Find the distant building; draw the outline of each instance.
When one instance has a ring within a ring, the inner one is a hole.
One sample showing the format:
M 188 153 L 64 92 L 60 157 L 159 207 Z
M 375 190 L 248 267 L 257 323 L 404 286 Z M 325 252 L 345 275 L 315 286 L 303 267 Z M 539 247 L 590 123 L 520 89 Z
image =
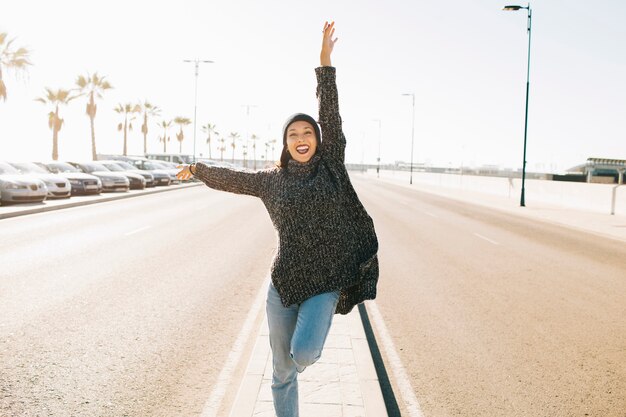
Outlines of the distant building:
M 575 166 L 567 170 L 567 176 L 576 176 L 581 178 L 581 181 L 585 181 L 588 183 L 611 183 L 624 184 L 624 173 L 626 170 L 626 160 L 601 158 L 588 158 L 585 164 Z

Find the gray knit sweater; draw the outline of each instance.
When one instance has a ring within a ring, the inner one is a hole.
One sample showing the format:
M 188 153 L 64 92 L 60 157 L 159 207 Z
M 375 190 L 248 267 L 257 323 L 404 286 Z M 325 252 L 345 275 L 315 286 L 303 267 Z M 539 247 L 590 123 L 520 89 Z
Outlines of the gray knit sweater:
M 350 181 L 344 162 L 346 144 L 339 109 L 334 67 L 320 67 L 315 69 L 317 77 L 317 95 L 319 103 L 319 122 L 322 134 L 322 142 L 315 155 L 305 164 L 291 159 L 286 167 L 252 171 L 197 164 L 195 176 L 211 188 L 259 197 L 267 209 L 278 235 L 278 248 L 271 267 L 271 278 L 285 306 L 300 303 L 315 295 L 340 289 L 340 297 L 336 313 L 346 314 L 357 304 L 367 299 L 375 299 L 378 276 L 377 239 L 373 222 L 361 203 Z

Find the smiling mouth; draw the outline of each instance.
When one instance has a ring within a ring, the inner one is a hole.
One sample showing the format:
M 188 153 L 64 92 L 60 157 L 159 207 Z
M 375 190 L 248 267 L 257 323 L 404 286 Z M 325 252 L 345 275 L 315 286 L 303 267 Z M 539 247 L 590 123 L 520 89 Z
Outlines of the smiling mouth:
M 296 146 L 296 151 L 300 154 L 304 154 L 308 152 L 309 148 L 309 146 L 307 145 L 301 145 L 297 147 Z

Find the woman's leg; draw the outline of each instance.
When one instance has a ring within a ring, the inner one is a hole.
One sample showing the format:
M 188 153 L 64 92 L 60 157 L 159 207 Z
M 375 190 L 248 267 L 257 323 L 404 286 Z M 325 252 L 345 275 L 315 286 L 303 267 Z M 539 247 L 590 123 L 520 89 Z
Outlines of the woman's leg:
M 308 366 L 312 365 L 320 358 L 326 338 L 328 334 L 339 298 L 339 291 L 321 294 L 313 297 L 306 300 L 299 306 L 296 327 L 291 342 L 291 356 L 297 367 L 298 372 L 302 372 Z
M 293 305 L 287 308 L 283 306 L 277 291 L 271 282 L 268 291 L 266 308 L 269 328 L 270 343 L 273 357 L 273 367 L 272 390 L 274 405 L 277 417 L 298 417 L 298 387 L 296 366 L 290 355 L 291 342 L 294 332 L 298 316 L 298 305 Z

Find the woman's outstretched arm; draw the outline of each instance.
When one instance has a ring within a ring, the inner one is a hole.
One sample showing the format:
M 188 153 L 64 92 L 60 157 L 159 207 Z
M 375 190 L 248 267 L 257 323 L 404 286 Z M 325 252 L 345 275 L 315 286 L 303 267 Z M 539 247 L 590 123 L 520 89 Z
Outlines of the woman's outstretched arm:
M 193 175 L 211 188 L 223 191 L 260 197 L 263 191 L 265 182 L 269 174 L 270 170 L 253 171 L 249 171 L 220 166 L 207 165 L 199 161 L 198 163 L 189 165 L 180 165 L 177 167 L 181 170 L 177 173 L 177 177 L 182 180 L 188 179 Z
M 336 72 L 335 68 L 331 66 L 331 57 L 337 38 L 333 39 L 335 30 L 334 26 L 334 22 L 330 23 L 326 22 L 323 31 L 323 39 L 320 57 L 320 62 L 321 66 L 316 69 L 317 83 L 317 96 L 319 104 L 319 121 L 322 133 L 322 138 L 321 151 L 326 155 L 342 162 L 345 160 L 345 150 L 346 142 L 345 137 L 342 131 L 342 122 L 339 112 L 337 86 L 336 85 Z

